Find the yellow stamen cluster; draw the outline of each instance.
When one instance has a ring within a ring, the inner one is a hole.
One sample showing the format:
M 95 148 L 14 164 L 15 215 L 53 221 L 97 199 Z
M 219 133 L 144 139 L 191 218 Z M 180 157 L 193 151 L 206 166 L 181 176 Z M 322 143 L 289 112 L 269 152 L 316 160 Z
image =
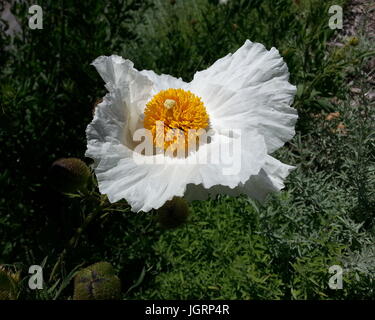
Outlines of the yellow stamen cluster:
M 188 151 L 189 145 L 192 141 L 196 142 L 197 137 L 202 134 L 202 129 L 206 129 L 209 124 L 209 118 L 204 105 L 200 98 L 191 92 L 180 89 L 169 89 L 158 92 L 147 104 L 144 113 L 144 128 L 151 131 L 153 138 L 153 142 L 156 147 L 174 152 L 180 148 Z

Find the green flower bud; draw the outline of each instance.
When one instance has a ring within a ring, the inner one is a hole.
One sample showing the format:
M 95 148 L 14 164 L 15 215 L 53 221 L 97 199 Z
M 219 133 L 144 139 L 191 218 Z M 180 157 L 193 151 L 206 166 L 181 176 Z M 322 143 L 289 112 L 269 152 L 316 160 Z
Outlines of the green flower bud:
M 107 262 L 99 262 L 80 271 L 76 276 L 74 280 L 74 293 L 73 300 L 115 300 L 121 298 L 121 281 L 115 274 L 114 270 L 111 264 Z
M 359 43 L 359 39 L 356 37 L 352 37 L 348 40 L 347 44 L 348 42 L 348 45 L 355 46 L 357 46 Z
M 189 208 L 187 202 L 183 198 L 175 197 L 171 200 L 166 202 L 161 208 L 157 210 L 158 215 L 157 219 L 161 226 L 166 229 L 171 229 L 176 228 L 180 226 L 186 222 L 189 215 Z
M 90 170 L 86 164 L 82 160 L 75 158 L 61 158 L 53 163 L 50 170 L 50 176 L 51 182 L 54 187 L 61 192 L 73 193 L 79 190 L 83 190 L 86 188 L 88 180 L 90 176 Z

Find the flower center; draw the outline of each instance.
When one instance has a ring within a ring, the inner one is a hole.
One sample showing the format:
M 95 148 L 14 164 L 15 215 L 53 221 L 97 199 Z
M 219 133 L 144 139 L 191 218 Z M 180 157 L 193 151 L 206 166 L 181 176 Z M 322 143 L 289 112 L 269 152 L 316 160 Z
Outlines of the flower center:
M 209 118 L 205 106 L 199 97 L 189 91 L 181 89 L 167 89 L 159 92 L 147 103 L 144 113 L 144 128 L 151 131 L 154 145 L 159 148 L 173 152 L 180 150 L 191 150 L 191 146 L 199 145 L 197 140 L 205 131 L 209 124 Z

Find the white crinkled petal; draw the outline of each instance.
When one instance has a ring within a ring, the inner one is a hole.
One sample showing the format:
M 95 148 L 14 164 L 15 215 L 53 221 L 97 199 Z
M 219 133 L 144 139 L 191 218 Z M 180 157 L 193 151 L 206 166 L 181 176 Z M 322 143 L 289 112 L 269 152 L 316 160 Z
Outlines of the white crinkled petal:
M 266 82 L 274 78 L 280 78 L 288 81 L 289 75 L 287 66 L 280 55 L 277 49 L 273 48 L 268 51 L 263 44 L 252 42 L 247 39 L 243 46 L 238 49 L 234 54 L 230 54 L 218 60 L 211 66 L 205 70 L 196 73 L 192 82 L 198 82 L 202 85 L 209 83 L 213 83 L 222 85 L 232 90 L 239 90 L 251 86 Z
M 154 72 L 155 71 L 149 70 L 143 70 L 139 73 L 146 76 L 153 82 L 153 94 L 155 94 L 162 90 L 166 90 L 170 88 L 176 89 L 180 88 L 183 89 L 187 84 L 180 78 L 176 78 L 170 75 L 164 74 L 159 75 Z
M 271 156 L 267 155 L 263 166 L 257 175 L 252 176 L 244 183 L 239 184 L 237 187 L 232 189 L 225 186 L 219 185 L 214 186 L 208 189 L 203 187 L 202 185 L 188 185 L 187 189 L 185 193 L 185 198 L 190 201 L 197 200 L 204 200 L 210 196 L 215 196 L 219 194 L 224 194 L 232 196 L 246 195 L 259 201 L 263 201 L 269 193 L 279 191 L 284 188 L 284 180 L 295 167 L 287 165 L 274 158 Z
M 97 70 L 105 82 L 109 94 L 106 96 L 108 101 L 107 106 L 103 112 L 112 114 L 113 121 L 118 121 L 121 126 L 129 131 L 124 133 L 125 137 L 136 130 L 143 112 L 146 103 L 151 98 L 153 83 L 147 76 L 143 75 L 134 68 L 134 64 L 130 60 L 126 60 L 119 56 L 113 55 L 111 56 L 102 56 L 96 59 L 92 64 Z
M 268 152 L 270 153 L 281 147 L 284 143 L 292 138 L 295 133 L 294 127 L 298 117 L 296 109 L 289 107 L 292 103 L 296 88 L 288 82 L 289 74 L 287 66 L 277 50 L 273 48 L 269 51 L 261 44 L 248 41 L 233 54 L 228 55 L 218 60 L 208 69 L 196 73 L 193 80 L 187 88 L 202 98 L 205 103 L 214 126 L 218 128 L 238 127 L 243 128 L 256 128 L 265 138 Z
M 273 157 L 268 155 L 264 166 L 258 175 L 251 177 L 243 186 L 239 186 L 239 190 L 241 194 L 245 194 L 260 201 L 263 201 L 269 193 L 279 191 L 284 188 L 284 180 L 295 167 L 283 163 Z

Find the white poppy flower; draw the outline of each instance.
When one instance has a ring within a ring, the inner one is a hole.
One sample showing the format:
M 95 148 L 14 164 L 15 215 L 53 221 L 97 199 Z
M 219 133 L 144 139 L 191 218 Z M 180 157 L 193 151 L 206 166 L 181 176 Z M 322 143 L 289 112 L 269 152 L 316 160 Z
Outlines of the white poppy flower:
M 88 142 L 86 156 L 95 159 L 94 166 L 100 192 L 107 195 L 112 203 L 124 198 L 131 206 L 133 211 L 147 211 L 160 208 L 164 203 L 175 196 L 184 197 L 188 200 L 205 199 L 208 195 L 222 193 L 233 195 L 246 194 L 261 201 L 269 192 L 281 190 L 284 186 L 283 181 L 293 167 L 282 163 L 269 155 L 294 136 L 294 126 L 298 116 L 296 110 L 290 107 L 296 90 L 288 81 L 289 75 L 287 66 L 274 47 L 269 51 L 261 44 L 248 41 L 235 52 L 220 59 L 207 69 L 196 73 L 192 81 L 188 83 L 168 75 L 158 75 L 150 70 L 137 71 L 132 62 L 116 55 L 99 57 L 93 63 L 106 84 L 108 92 L 96 109 L 93 121 L 88 126 L 86 131 Z M 144 154 L 136 149 L 141 144 L 135 137 L 140 128 L 150 129 L 152 141 L 159 151 L 171 146 L 176 140 L 189 143 L 190 139 L 172 139 L 173 142 L 157 143 L 157 121 L 162 121 L 164 134 L 179 129 L 183 134 L 190 129 L 211 130 L 209 139 L 182 157 L 164 153 Z M 234 150 L 232 154 L 218 159 L 221 150 L 227 148 Z M 227 130 L 233 130 L 233 135 Z

